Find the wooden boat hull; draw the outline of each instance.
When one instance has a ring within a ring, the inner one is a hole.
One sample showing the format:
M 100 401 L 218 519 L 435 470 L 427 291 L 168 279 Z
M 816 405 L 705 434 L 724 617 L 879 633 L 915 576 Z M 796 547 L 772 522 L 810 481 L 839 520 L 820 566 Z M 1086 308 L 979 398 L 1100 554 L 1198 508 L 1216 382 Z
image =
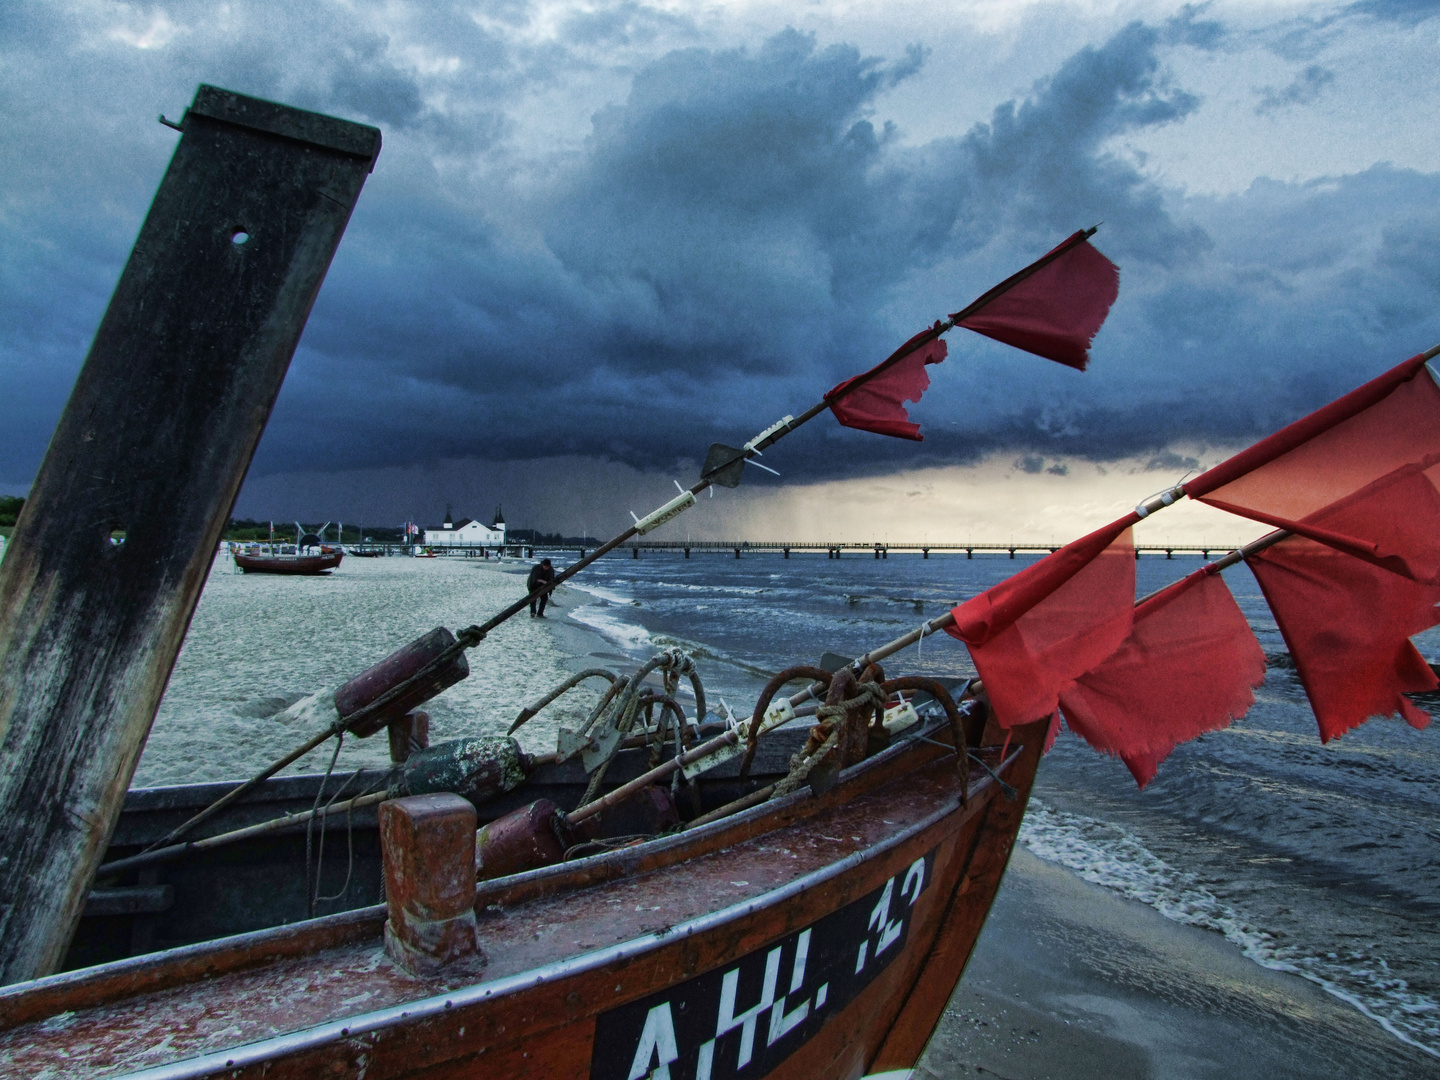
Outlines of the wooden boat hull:
M 291 575 L 314 575 L 327 573 L 339 566 L 343 557 L 342 552 L 326 552 L 317 555 L 277 556 L 254 556 L 238 553 L 234 555 L 235 564 L 247 573 L 261 573 Z
M 372 909 L 54 977 L 0 992 L 0 1065 L 32 1069 L 48 1050 L 93 1067 L 92 1074 L 169 1078 L 213 1076 L 492 1077 L 705 1080 L 739 1077 L 849 1080 L 913 1066 L 951 995 L 994 898 L 1019 827 L 1043 743 L 1044 724 L 1026 729 L 998 772 L 1017 792 L 1012 800 L 987 776 L 962 806 L 951 755 L 932 742 L 903 746 L 854 768 L 824 797 L 803 791 L 732 818 L 636 848 L 481 884 L 476 903 L 489 968 L 419 981 L 376 959 L 383 909 Z M 144 1048 L 164 1044 L 174 1056 L 148 1070 Z M 61 1027 L 47 1031 L 45 1019 L 69 1013 Z

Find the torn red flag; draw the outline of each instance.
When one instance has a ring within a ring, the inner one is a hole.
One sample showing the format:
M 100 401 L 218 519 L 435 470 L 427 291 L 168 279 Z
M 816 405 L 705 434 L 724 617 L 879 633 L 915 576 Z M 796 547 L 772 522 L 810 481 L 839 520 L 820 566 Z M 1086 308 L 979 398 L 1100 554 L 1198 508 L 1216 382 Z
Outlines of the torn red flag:
M 1062 548 L 1010 578 L 953 609 L 954 622 L 946 631 L 967 644 L 998 721 L 1005 728 L 1047 717 L 1056 709 L 1061 688 L 1108 657 L 1130 633 L 1135 596 L 1134 548 L 1130 528 L 1139 518 L 1133 513 Z
M 1131 633 L 1113 654 L 1060 691 L 1060 707 L 1069 727 L 1096 749 L 1120 757 L 1143 788 L 1175 746 L 1204 733 L 1223 728 L 1246 713 L 1254 701 L 1253 689 L 1265 681 L 1265 655 L 1223 579 L 1207 566 L 1150 597 L 1135 608 Z
M 1247 560 L 1276 619 L 1319 724 L 1322 741 L 1328 741 L 1374 717 L 1398 714 L 1416 729 L 1427 725 L 1431 717 L 1403 695 L 1436 689 L 1440 683 L 1409 638 L 1439 623 L 1440 586 L 1418 582 L 1297 535 L 1250 555 Z
M 1089 361 L 1088 349 L 1119 293 L 1119 268 L 1087 242 L 1094 229 L 1078 231 L 1039 260 L 994 288 L 950 318 L 954 324 L 1018 348 L 1084 371 Z
M 1119 269 L 1087 242 L 1094 229 L 1078 231 L 1038 260 L 992 288 L 967 307 L 951 316 L 950 322 L 1024 350 L 1083 370 L 1088 362 L 1088 348 L 1118 294 Z M 904 403 L 918 402 L 930 383 L 925 366 L 942 362 L 948 353 L 940 336 L 950 327 L 939 322 L 906 342 L 881 364 L 830 389 L 824 399 L 843 426 L 920 441 L 919 425 L 910 420 Z
M 947 345 L 939 337 L 942 325 L 938 323 L 908 341 L 885 361 L 868 371 L 839 384 L 826 394 L 825 398 L 838 421 L 845 426 L 922 442 L 918 424 L 910 421 L 904 403 L 919 401 L 930 382 L 925 366 L 942 362 L 947 354 Z
M 1421 355 L 1414 358 L 1282 430 L 1184 485 L 1187 494 L 1221 509 L 1284 528 L 1421 582 L 1440 583 L 1440 392 Z

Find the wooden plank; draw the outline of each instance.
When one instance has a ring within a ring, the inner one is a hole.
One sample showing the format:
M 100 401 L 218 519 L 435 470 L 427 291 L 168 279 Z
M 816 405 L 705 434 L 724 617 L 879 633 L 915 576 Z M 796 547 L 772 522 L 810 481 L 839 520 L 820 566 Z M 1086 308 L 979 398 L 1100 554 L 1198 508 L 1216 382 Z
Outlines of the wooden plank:
M 181 137 L 58 425 L 0 570 L 0 821 L 7 839 L 0 857 L 0 984 L 55 971 L 77 923 L 227 519 L 323 278 L 380 146 L 379 130 L 202 85 L 181 124 Z M 126 533 L 123 546 L 110 543 L 116 530 Z

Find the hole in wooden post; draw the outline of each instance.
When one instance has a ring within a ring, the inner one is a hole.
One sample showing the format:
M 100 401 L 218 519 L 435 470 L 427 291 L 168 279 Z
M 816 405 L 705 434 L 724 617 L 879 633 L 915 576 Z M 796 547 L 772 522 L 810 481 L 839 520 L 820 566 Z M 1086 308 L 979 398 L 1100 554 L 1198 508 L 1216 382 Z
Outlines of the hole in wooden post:
M 244 245 L 250 239 L 250 235 L 247 231 L 237 228 L 232 233 L 231 238 L 231 242 L 237 246 Z
M 123 549 L 127 535 L 127 531 L 123 523 L 112 521 L 101 526 L 102 543 L 104 550 L 109 553 L 117 553 Z

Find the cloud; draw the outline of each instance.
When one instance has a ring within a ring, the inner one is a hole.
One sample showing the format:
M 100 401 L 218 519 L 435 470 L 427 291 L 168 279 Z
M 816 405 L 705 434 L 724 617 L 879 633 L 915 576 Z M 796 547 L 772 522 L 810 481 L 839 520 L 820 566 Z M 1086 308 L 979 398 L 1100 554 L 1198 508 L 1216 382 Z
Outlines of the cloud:
M 1432 0 L 1360 0 L 1346 7 L 1345 12 L 1373 17 L 1378 20 L 1384 20 L 1412 26 L 1436 17 L 1440 14 Z
M 758 39 L 722 41 L 685 11 L 626 1 L 564 14 L 527 4 L 169 5 L 163 35 L 148 8 L 30 7 L 0 15 L 1 151 L 13 166 L 0 185 L 0 482 L 30 478 L 175 140 L 152 116 L 186 101 L 199 80 L 381 124 L 387 141 L 316 305 L 251 475 L 254 491 L 270 476 L 366 469 L 403 492 L 413 471 L 443 460 L 585 459 L 690 475 L 710 441 L 738 442 L 880 358 L 929 321 L 960 306 L 1079 227 L 1104 221 L 1096 244 L 1122 266 L 1122 294 L 1084 376 L 957 330 L 917 416 L 927 437 L 921 446 L 838 428 L 824 416 L 771 455 L 787 482 L 1020 454 L 1020 460 L 1152 458 L 1177 441 L 1225 446 L 1266 432 L 1439 338 L 1440 176 L 1385 165 L 1307 183 L 1264 180 L 1226 198 L 1187 196 L 1123 149 L 1126 139 L 1190 122 L 1203 102 L 1171 69 L 1173 56 L 1231 48 L 1232 30 L 1188 8 L 1153 25 L 1135 21 L 1080 49 L 969 128 L 917 144 L 885 117 L 884 101 L 922 77 L 934 57 L 918 46 L 881 56 L 792 28 Z M 1274 93 L 1276 108 L 1326 88 L 1328 65 Z
M 1256 107 L 1257 114 L 1262 115 L 1288 106 L 1312 104 L 1319 99 L 1322 90 L 1334 82 L 1335 76 L 1333 72 L 1319 65 L 1308 65 L 1288 86 L 1278 89 L 1272 86 L 1265 87 L 1259 92 L 1260 100 Z

